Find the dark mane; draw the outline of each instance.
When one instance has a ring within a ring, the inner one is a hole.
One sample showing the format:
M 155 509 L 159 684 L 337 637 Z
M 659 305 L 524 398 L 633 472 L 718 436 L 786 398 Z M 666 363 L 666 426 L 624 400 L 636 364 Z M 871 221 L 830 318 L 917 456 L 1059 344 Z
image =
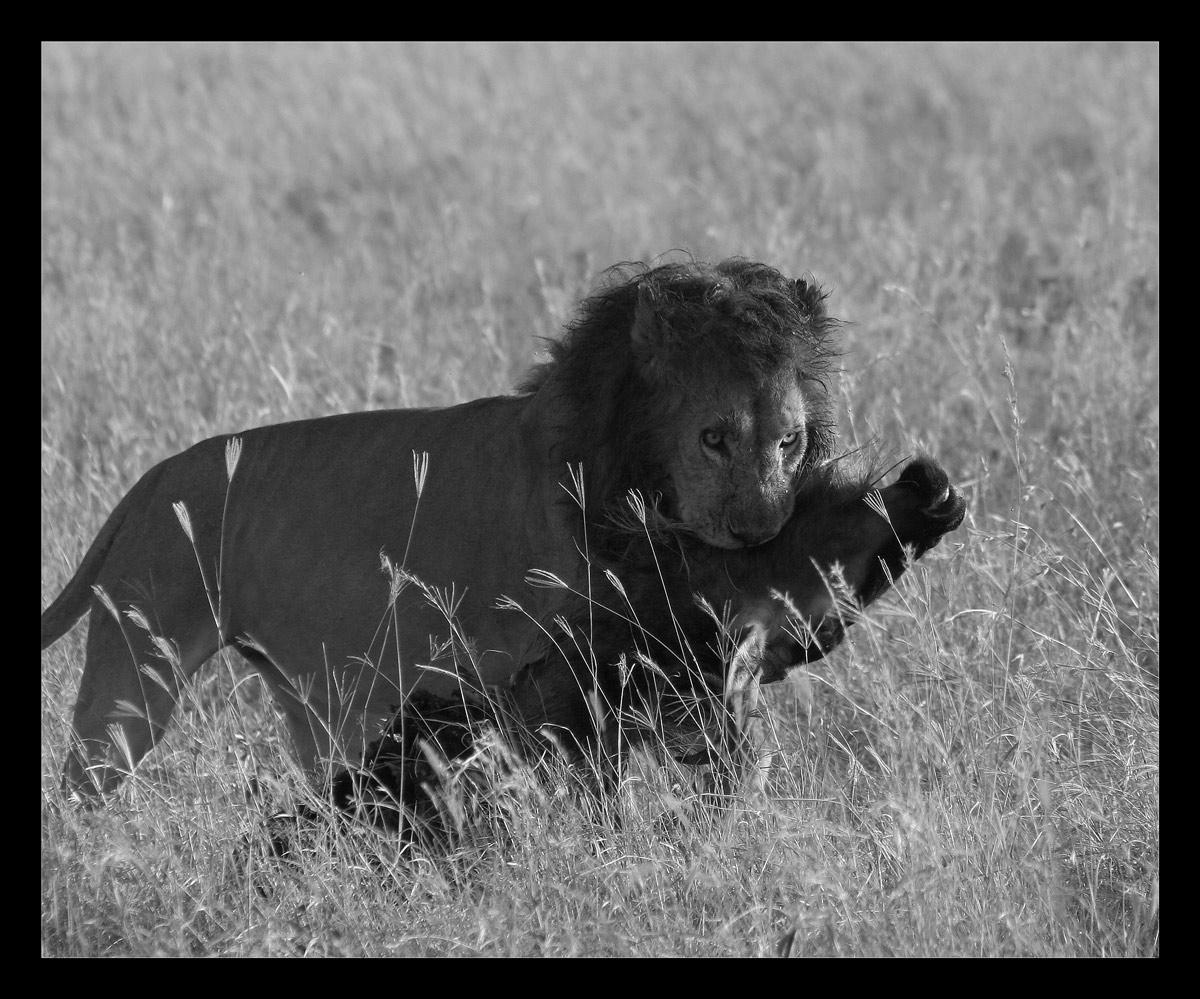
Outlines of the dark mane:
M 553 393 L 560 409 L 561 461 L 582 465 L 590 521 L 601 524 L 604 512 L 634 487 L 649 496 L 669 490 L 663 467 L 674 412 L 691 393 L 704 391 L 705 386 L 736 381 L 754 384 L 790 365 L 804 383 L 808 414 L 809 463 L 826 459 L 832 450 L 835 432 L 826 384 L 834 351 L 833 336 L 840 324 L 826 315 L 822 290 L 805 280 L 791 280 L 767 265 L 734 257 L 716 264 L 696 262 L 672 263 L 652 268 L 642 264 L 619 265 L 608 272 L 609 283 L 583 302 L 561 338 L 549 344 L 550 360 L 533 368 L 521 385 L 520 391 Z

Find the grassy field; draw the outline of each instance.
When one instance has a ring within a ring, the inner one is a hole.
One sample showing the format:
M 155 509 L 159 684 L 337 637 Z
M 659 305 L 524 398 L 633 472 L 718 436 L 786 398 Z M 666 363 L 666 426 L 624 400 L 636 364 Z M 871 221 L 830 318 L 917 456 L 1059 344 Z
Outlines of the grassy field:
M 505 831 L 442 858 L 403 860 L 389 841 L 350 831 L 318 844 L 291 867 L 246 857 L 266 815 L 300 793 L 282 729 L 258 680 L 236 660 L 220 659 L 190 687 L 175 730 L 105 811 L 86 815 L 64 804 L 56 786 L 85 645 L 82 626 L 42 656 L 42 954 L 47 955 L 1158 955 L 1159 115 L 1157 46 L 560 45 L 45 45 L 42 50 L 42 607 L 61 589 L 109 510 L 148 467 L 197 440 L 259 424 L 357 409 L 450 403 L 507 391 L 607 265 L 680 248 L 708 260 L 740 253 L 825 284 L 831 312 L 848 321 L 841 394 L 845 443 L 879 439 L 900 459 L 921 444 L 943 463 L 969 499 L 966 524 L 914 569 L 837 654 L 768 697 L 788 753 L 768 796 L 711 816 L 672 806 L 673 775 L 647 771 L 611 804 L 625 819 L 605 830 L 537 784 L 508 787 Z

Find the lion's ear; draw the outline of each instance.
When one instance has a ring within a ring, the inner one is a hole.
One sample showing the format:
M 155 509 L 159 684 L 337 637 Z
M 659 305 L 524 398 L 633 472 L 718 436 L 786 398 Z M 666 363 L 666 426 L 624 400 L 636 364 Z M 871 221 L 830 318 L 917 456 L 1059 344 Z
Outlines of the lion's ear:
M 823 319 L 826 314 L 824 304 L 825 295 L 823 295 L 819 287 L 802 279 L 797 279 L 793 282 L 792 291 L 793 300 L 803 313 L 815 320 Z

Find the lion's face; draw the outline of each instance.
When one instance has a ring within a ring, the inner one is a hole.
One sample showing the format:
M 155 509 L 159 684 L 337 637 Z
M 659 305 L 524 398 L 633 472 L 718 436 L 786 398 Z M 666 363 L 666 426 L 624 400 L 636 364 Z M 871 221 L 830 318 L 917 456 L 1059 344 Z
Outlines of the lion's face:
M 618 556 L 626 541 L 626 498 L 632 489 L 657 499 L 657 508 L 676 528 L 716 548 L 741 549 L 773 539 L 791 513 L 797 478 L 808 463 L 830 456 L 836 428 L 826 385 L 838 322 L 826 316 L 821 290 L 806 280 L 790 280 L 771 268 L 737 258 L 717 264 L 668 264 L 645 271 L 586 300 L 561 339 L 550 344 L 551 360 L 537 368 L 521 387 L 542 397 L 558 411 L 549 423 L 557 436 L 547 449 L 554 462 L 583 468 L 590 546 Z
M 665 470 L 673 495 L 668 498 L 673 514 L 707 545 L 730 549 L 760 544 L 776 536 L 792 513 L 797 475 L 810 445 L 807 423 L 810 416 L 803 386 L 792 369 L 784 369 L 754 383 L 722 384 L 715 379 L 701 391 L 691 391 L 676 414 L 673 439 L 667 442 Z

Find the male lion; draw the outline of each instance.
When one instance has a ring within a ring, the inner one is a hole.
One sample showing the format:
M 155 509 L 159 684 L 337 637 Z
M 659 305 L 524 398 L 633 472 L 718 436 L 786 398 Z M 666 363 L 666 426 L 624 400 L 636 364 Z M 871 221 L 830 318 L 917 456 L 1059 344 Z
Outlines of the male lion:
M 335 805 L 389 828 L 443 830 L 438 804 L 445 761 L 464 761 L 475 752 L 476 739 L 489 728 L 503 732 L 510 747 L 536 757 L 548 744 L 574 764 L 599 762 L 610 777 L 627 746 L 643 742 L 666 748 L 681 764 L 709 764 L 724 778 L 728 764 L 766 766 L 772 758 L 758 710 L 759 685 L 781 681 L 795 665 L 820 659 L 842 641 L 847 625 L 964 518 L 965 502 L 936 463 L 924 456 L 910 463 L 894 484 L 877 491 L 866 471 L 831 462 L 804 477 L 793 516 L 773 541 L 752 549 L 724 552 L 678 536 L 648 532 L 632 539 L 618 570 L 588 596 L 578 594 L 564 610 L 566 626 L 543 656 L 525 665 L 485 704 L 428 695 L 411 698 L 365 755 L 362 768 L 340 774 L 330 787 Z
M 64 590 L 42 615 L 42 648 L 56 641 L 90 608 L 86 659 L 63 777 L 64 788 L 85 798 L 111 791 L 165 733 L 182 683 L 222 646 L 233 645 L 260 671 L 275 694 L 303 765 L 358 758 L 364 744 L 415 689 L 440 697 L 479 698 L 528 660 L 541 623 L 556 613 L 563 592 L 527 586 L 526 573 L 542 569 L 581 589 L 586 586 L 587 558 L 621 542 L 609 514 L 633 487 L 651 499 L 657 514 L 710 547 L 730 550 L 770 540 L 788 519 L 801 473 L 828 455 L 833 435 L 825 386 L 835 322 L 826 316 L 818 289 L 759 263 L 734 258 L 717 264 L 682 263 L 622 270 L 589 300 L 516 395 L 483 399 L 448 408 L 355 413 L 252 429 L 240 435 L 240 460 L 229 459 L 230 435 L 207 440 L 151 468 L 117 506 Z M 519 601 L 526 614 L 498 608 L 501 596 Z M 381 554 L 395 567 L 392 584 L 380 570 Z M 427 474 L 414 475 L 413 461 L 428 455 Z

